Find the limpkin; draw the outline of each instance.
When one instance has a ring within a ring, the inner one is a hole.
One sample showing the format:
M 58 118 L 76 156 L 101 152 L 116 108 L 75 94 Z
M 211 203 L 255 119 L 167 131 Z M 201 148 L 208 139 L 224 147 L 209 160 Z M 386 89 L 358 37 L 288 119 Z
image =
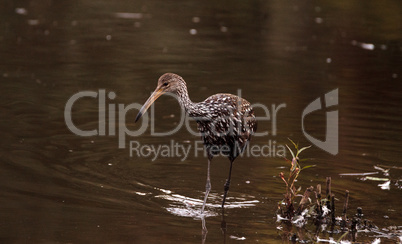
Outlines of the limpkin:
M 196 120 L 198 129 L 201 134 L 208 158 L 207 176 L 205 196 L 201 212 L 203 214 L 208 195 L 211 189 L 210 176 L 210 164 L 213 157 L 219 153 L 227 156 L 230 161 L 229 175 L 224 186 L 224 194 L 222 202 L 222 209 L 224 206 L 227 194 L 229 189 L 233 162 L 245 148 L 249 142 L 252 134 L 256 131 L 257 125 L 253 110 L 249 102 L 242 98 L 231 94 L 216 94 L 209 97 L 202 102 L 195 103 L 190 100 L 187 89 L 186 83 L 181 76 L 171 73 L 166 73 L 159 78 L 157 86 L 155 90 L 141 108 L 135 120 L 137 122 L 140 118 L 159 96 L 165 93 L 172 93 L 176 96 L 181 106 L 189 116 Z

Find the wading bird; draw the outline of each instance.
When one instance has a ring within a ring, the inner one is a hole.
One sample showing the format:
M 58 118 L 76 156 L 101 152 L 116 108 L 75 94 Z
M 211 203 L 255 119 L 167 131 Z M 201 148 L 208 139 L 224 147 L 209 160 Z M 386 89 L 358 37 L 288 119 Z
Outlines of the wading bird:
M 231 94 L 216 94 L 209 97 L 202 102 L 196 103 L 192 102 L 189 97 L 186 84 L 183 78 L 178 75 L 171 73 L 166 73 L 159 78 L 157 86 L 155 90 L 141 108 L 135 120 L 137 122 L 140 118 L 159 96 L 165 93 L 172 93 L 176 96 L 181 106 L 189 116 L 195 119 L 205 147 L 208 157 L 208 162 L 206 188 L 204 200 L 201 213 L 203 213 L 209 193 L 211 189 L 210 176 L 210 164 L 213 157 L 218 154 L 226 155 L 230 161 L 229 175 L 224 186 L 224 194 L 222 204 L 223 209 L 227 194 L 229 189 L 233 162 L 245 148 L 249 142 L 252 134 L 256 131 L 257 125 L 253 110 L 249 102 L 242 98 Z

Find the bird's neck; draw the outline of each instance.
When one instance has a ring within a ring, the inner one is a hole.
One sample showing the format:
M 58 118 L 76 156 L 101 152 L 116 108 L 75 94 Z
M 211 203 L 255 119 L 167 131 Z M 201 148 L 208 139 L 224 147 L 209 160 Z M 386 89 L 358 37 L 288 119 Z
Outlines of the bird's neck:
M 178 90 L 176 94 L 180 105 L 185 111 L 189 116 L 194 117 L 200 116 L 199 115 L 197 107 L 198 103 L 195 103 L 191 101 L 188 94 L 187 87 L 184 85 Z

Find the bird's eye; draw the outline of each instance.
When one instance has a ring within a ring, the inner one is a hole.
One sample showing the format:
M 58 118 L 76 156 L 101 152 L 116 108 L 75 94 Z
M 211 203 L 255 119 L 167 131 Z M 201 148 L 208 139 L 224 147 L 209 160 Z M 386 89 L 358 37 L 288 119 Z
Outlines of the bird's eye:
M 168 84 L 168 82 L 166 82 L 162 84 L 164 85 L 162 86 L 167 86 Z

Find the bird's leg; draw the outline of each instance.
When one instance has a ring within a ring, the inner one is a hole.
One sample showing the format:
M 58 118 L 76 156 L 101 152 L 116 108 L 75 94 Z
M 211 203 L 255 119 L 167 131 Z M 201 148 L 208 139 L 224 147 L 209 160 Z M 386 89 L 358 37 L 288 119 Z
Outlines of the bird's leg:
M 210 167 L 211 159 L 213 158 L 209 157 L 208 156 L 208 161 L 207 174 L 206 187 L 204 200 L 201 212 L 201 214 L 203 214 L 206 203 L 208 196 L 209 193 L 211 189 L 210 176 Z
M 231 174 L 233 164 L 233 160 L 231 158 L 230 160 L 230 166 L 228 179 L 227 179 L 225 184 L 224 185 L 224 194 L 222 204 L 222 209 L 224 206 L 226 198 L 229 188 L 230 184 Z

